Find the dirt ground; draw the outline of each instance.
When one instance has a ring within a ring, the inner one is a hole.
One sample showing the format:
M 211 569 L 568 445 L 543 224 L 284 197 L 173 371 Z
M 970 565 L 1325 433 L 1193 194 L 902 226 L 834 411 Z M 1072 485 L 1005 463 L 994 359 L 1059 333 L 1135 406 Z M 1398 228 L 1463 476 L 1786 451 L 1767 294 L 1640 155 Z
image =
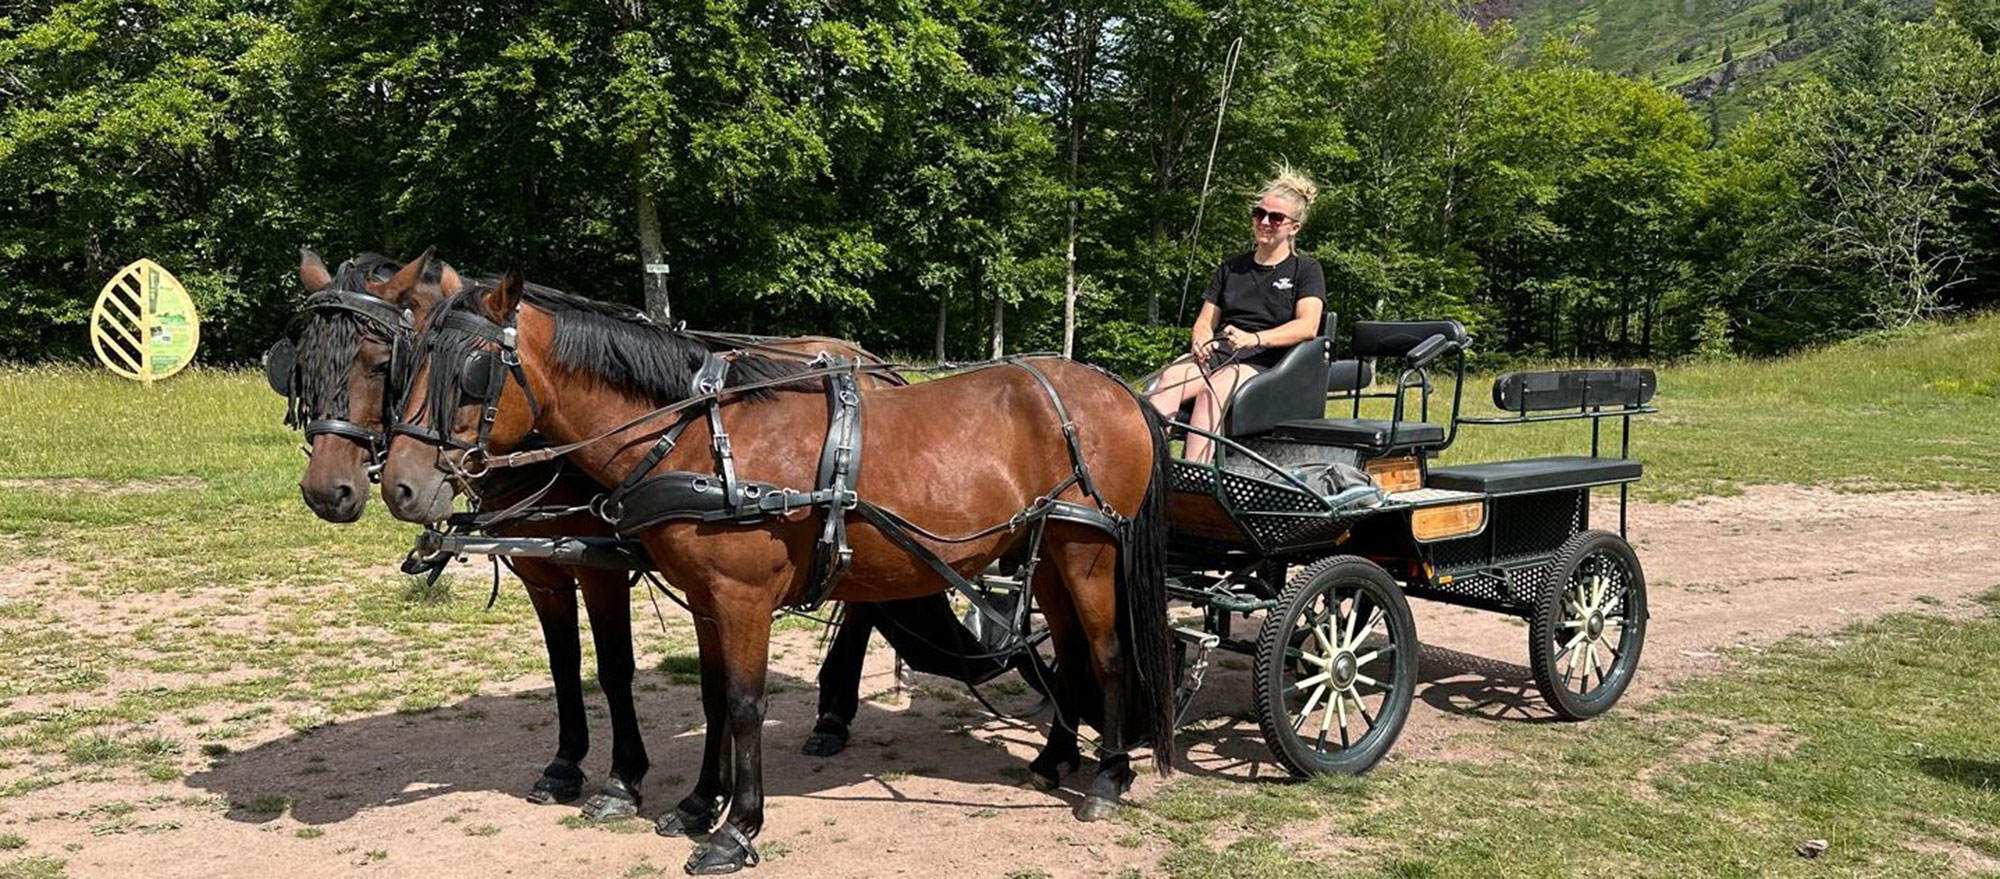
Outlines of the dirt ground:
M 691 843 L 655 837 L 646 824 L 618 833 L 563 822 L 571 807 L 530 805 L 520 797 L 546 760 L 554 739 L 547 681 L 528 678 L 426 714 L 381 713 L 299 734 L 277 734 L 170 785 L 78 781 L 0 802 L 0 831 L 19 830 L 34 842 L 27 852 L 63 858 L 74 877 L 549 876 L 677 875 Z M 813 716 L 813 635 L 785 634 L 765 738 L 769 804 L 760 879 L 897 875 L 997 877 L 1037 869 L 1051 876 L 1115 876 L 1130 866 L 1153 874 L 1161 849 L 1121 824 L 1079 825 L 1069 817 L 1076 793 L 1037 793 L 1019 783 L 1041 733 L 1019 723 L 984 722 L 941 681 L 919 677 L 912 688 L 898 688 L 886 647 L 872 652 L 854 746 L 834 759 L 807 758 L 796 753 Z M 1970 614 L 1977 595 L 2000 584 L 2000 508 L 1991 498 L 1937 493 L 1846 494 L 1798 487 L 1758 487 L 1739 496 L 1633 508 L 1632 531 L 1648 576 L 1652 621 L 1640 675 L 1627 701 L 1648 699 L 1678 678 L 1727 670 L 1737 648 L 1755 648 L 1795 633 L 1822 633 L 1894 611 Z M 1426 643 L 1416 707 L 1390 761 L 1480 760 L 1485 736 L 1504 724 L 1548 720 L 1525 667 L 1525 625 L 1502 617 L 1416 602 L 1419 634 Z M 1275 774 L 1253 722 L 1227 719 L 1250 704 L 1247 666 L 1233 662 L 1213 671 L 1193 710 L 1215 718 L 1184 756 L 1183 772 L 1255 779 Z M 643 789 L 647 817 L 671 807 L 695 772 L 701 740 L 691 687 L 671 687 L 638 694 L 654 768 Z M 146 803 L 119 834 L 95 835 L 91 821 L 59 820 L 119 799 Z M 585 768 L 600 778 L 609 761 L 608 725 L 594 708 L 595 745 Z M 292 804 L 276 816 L 230 806 L 282 795 Z M 1159 784 L 1147 775 L 1131 794 L 1142 802 Z

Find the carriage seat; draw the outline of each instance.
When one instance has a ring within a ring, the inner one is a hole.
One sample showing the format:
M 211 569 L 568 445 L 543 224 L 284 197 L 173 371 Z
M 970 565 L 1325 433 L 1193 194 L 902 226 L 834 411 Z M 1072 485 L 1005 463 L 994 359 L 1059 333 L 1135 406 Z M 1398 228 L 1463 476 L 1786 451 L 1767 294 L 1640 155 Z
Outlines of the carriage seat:
M 1509 494 L 1579 488 L 1592 485 L 1633 481 L 1641 477 L 1641 463 L 1634 459 L 1579 456 L 1550 457 L 1431 468 L 1427 487 L 1490 494 Z
M 1354 449 L 1372 457 L 1397 452 L 1423 451 L 1441 446 L 1445 440 L 1445 431 L 1442 425 L 1425 422 L 1406 421 L 1398 423 L 1386 420 L 1347 418 L 1319 418 L 1288 421 L 1278 424 L 1272 432 L 1272 439 L 1309 444 Z

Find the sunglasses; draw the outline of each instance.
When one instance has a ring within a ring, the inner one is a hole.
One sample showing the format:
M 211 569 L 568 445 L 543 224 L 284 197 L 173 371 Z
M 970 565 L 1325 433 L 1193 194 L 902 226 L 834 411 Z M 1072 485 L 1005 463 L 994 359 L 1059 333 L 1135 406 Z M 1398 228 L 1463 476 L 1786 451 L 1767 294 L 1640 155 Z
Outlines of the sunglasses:
M 1267 222 L 1274 225 L 1281 225 L 1293 219 L 1285 213 L 1267 210 L 1261 206 L 1253 206 L 1249 212 L 1254 222 Z

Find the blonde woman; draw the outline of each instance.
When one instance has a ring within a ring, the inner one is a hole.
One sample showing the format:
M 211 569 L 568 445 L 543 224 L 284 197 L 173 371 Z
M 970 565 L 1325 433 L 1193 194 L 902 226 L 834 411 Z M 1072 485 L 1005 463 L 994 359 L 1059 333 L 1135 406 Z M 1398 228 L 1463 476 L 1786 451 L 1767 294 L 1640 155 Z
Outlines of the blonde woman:
M 1203 304 L 1192 328 L 1191 352 L 1164 369 L 1150 400 L 1159 411 L 1171 418 L 1190 399 L 1194 404 L 1189 424 L 1204 430 L 1218 432 L 1226 405 L 1239 386 L 1251 376 L 1276 364 L 1291 347 L 1317 335 L 1326 298 L 1324 273 L 1317 259 L 1295 251 L 1294 240 L 1319 189 L 1310 179 L 1288 167 L 1281 167 L 1250 209 L 1255 248 L 1224 261 L 1215 272 L 1203 296 Z M 1189 434 L 1183 456 L 1192 461 L 1209 461 L 1213 444 L 1206 436 Z

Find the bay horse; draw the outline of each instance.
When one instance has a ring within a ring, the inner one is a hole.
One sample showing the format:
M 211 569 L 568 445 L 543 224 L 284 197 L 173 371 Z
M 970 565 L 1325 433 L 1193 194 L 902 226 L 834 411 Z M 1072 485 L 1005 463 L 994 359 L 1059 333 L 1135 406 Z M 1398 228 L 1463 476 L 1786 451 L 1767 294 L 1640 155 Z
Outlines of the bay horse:
M 299 485 L 308 508 L 325 521 L 347 524 L 360 518 L 407 380 L 392 381 L 393 374 L 408 371 L 416 335 L 437 303 L 464 288 L 463 278 L 429 250 L 407 264 L 366 252 L 330 271 L 318 255 L 302 247 L 298 279 L 308 294 L 305 316 L 289 365 L 272 379 L 288 397 L 288 422 L 304 430 L 309 460 Z M 612 727 L 612 763 L 606 783 L 580 806 L 585 818 L 602 821 L 637 814 L 640 785 L 650 766 L 631 694 L 635 673 L 627 575 L 617 571 L 522 558 L 510 562 L 527 591 L 545 640 L 554 687 L 558 721 L 556 753 L 525 796 L 538 804 L 571 803 L 582 797 L 588 779 L 580 767 L 590 743 L 582 680 L 577 593 L 589 612 L 597 658 L 597 680 L 608 704 Z M 486 480 L 477 490 L 484 512 L 503 511 L 545 485 L 552 485 L 542 504 L 581 507 L 601 491 L 594 481 L 565 462 L 556 461 Z M 498 532 L 505 536 L 613 536 L 610 526 L 591 514 L 577 514 L 546 521 L 509 523 Z M 775 354 L 807 357 L 823 353 L 873 360 L 873 355 L 837 338 L 735 340 Z M 822 680 L 857 689 L 866 635 L 857 643 L 846 637 L 829 651 Z M 836 704 L 852 703 L 854 695 L 836 691 L 821 697 Z
M 907 386 L 860 389 L 860 448 L 868 451 L 854 486 L 860 504 L 911 525 L 898 536 L 870 517 L 852 517 L 851 563 L 828 597 L 849 601 L 879 601 L 939 593 L 949 587 L 941 568 L 967 578 L 1040 532 L 1042 564 L 1034 566 L 1030 583 L 1056 644 L 1058 719 L 1031 769 L 1049 784 L 1080 763 L 1074 722 L 1087 718 L 1102 734 L 1099 769 L 1075 815 L 1086 822 L 1109 816 L 1133 777 L 1128 751 L 1143 738 L 1163 773 L 1171 768 L 1173 711 L 1164 572 L 1165 439 L 1158 416 L 1117 378 L 1066 359 L 1047 358 L 1008 363 Z M 442 304 L 425 338 L 404 420 L 429 426 L 451 451 L 406 435 L 392 440 L 381 487 L 392 515 L 413 522 L 433 522 L 450 513 L 453 477 L 477 456 L 488 463 L 538 432 L 605 487 L 621 485 L 667 432 L 676 435 L 654 473 L 711 474 L 725 460 L 745 485 L 812 489 L 833 412 L 820 381 L 764 387 L 811 369 L 750 355 L 733 362 L 711 417 L 632 424 L 662 404 L 692 403 L 710 358 L 701 344 L 618 306 L 529 288 L 512 272 L 491 288 L 476 286 Z M 701 771 L 689 795 L 656 823 L 660 834 L 704 837 L 685 866 L 692 873 L 732 872 L 759 860 L 753 843 L 764 819 L 761 743 L 772 614 L 804 596 L 826 511 L 807 507 L 753 522 L 716 524 L 672 518 L 639 528 L 636 533 L 669 582 L 685 592 L 696 622 L 707 730 Z M 1050 516 L 1034 527 L 1008 527 L 1054 498 L 1102 510 L 1115 531 Z M 468 368 L 507 371 L 497 385 L 467 378 Z M 931 554 L 929 562 L 907 550 L 912 544 Z M 718 443 L 709 419 L 730 437 Z

